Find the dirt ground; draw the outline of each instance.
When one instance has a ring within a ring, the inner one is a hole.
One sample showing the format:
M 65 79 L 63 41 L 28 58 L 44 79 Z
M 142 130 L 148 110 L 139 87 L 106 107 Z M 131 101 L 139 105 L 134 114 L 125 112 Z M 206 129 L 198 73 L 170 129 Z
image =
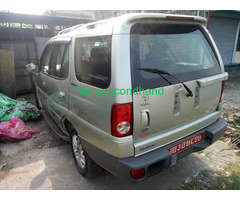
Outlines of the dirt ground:
M 239 154 L 240 146 L 240 79 L 240 75 L 236 75 L 235 77 L 231 77 L 227 82 L 225 91 L 224 95 L 224 99 L 222 105 L 222 117 L 228 122 L 228 126 L 224 136 L 223 141 L 224 141 L 229 144 L 236 153 Z
M 21 142 L 5 144 L 0 143 L 0 166 L 7 165 L 0 170 L 0 189 L 78 189 L 179 189 L 188 177 L 207 169 L 216 170 L 222 169 L 227 164 L 240 160 L 238 155 L 240 146 L 239 136 L 240 134 L 240 77 L 231 77 L 226 83 L 226 87 L 224 96 L 224 100 L 222 104 L 223 110 L 222 115 L 229 123 L 225 136 L 210 147 L 200 152 L 194 153 L 182 159 L 174 166 L 159 174 L 137 183 L 127 182 L 116 177 L 105 171 L 97 177 L 93 179 L 85 179 L 78 173 L 71 154 L 70 145 L 57 137 L 43 118 L 37 121 L 32 121 L 26 124 L 34 130 L 39 130 L 40 134 L 35 134 L 32 138 Z M 25 98 L 34 104 L 34 94 L 19 96 L 19 98 Z

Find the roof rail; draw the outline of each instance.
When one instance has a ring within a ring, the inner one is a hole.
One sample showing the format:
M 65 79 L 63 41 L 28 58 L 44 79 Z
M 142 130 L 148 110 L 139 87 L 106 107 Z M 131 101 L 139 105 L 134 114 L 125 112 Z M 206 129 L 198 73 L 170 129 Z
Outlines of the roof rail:
M 80 25 L 73 26 L 63 30 L 58 33 L 58 35 L 59 35 L 69 32 L 82 26 L 84 24 L 78 24 Z
M 103 22 L 97 22 L 86 26 L 87 29 L 92 29 L 102 25 L 104 25 L 108 23 L 105 21 Z

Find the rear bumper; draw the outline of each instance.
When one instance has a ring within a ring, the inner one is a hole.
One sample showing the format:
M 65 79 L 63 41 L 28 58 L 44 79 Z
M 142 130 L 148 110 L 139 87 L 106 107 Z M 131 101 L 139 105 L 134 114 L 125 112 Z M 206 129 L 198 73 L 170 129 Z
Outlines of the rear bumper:
M 217 121 L 208 126 L 203 129 L 192 134 L 182 139 L 170 144 L 150 152 L 145 154 L 138 157 L 118 158 L 111 155 L 105 152 L 90 144 L 82 138 L 82 143 L 85 149 L 88 153 L 91 158 L 97 163 L 111 173 L 123 179 L 132 180 L 130 170 L 135 170 L 145 168 L 145 178 L 153 175 L 158 173 L 167 168 L 175 164 L 177 160 L 178 160 L 194 152 L 202 150 L 206 148 L 219 139 L 224 133 L 227 126 L 227 122 L 222 119 L 218 119 Z M 188 148 L 177 154 L 172 156 L 170 152 L 167 149 L 172 146 L 181 142 L 196 135 L 204 131 L 205 133 L 204 140 L 197 144 Z

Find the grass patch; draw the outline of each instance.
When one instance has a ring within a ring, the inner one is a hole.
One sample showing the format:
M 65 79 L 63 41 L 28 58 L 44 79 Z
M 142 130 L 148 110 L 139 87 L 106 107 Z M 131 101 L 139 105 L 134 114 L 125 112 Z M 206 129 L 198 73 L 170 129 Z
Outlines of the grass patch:
M 237 118 L 235 121 L 237 125 L 240 125 L 240 118 Z
M 229 164 L 229 165 L 225 167 L 223 171 L 219 172 L 214 171 L 210 170 L 205 170 L 198 174 L 193 176 L 186 179 L 185 183 L 181 188 L 181 189 L 188 190 L 239 190 L 240 188 L 240 162 L 236 162 L 236 163 Z

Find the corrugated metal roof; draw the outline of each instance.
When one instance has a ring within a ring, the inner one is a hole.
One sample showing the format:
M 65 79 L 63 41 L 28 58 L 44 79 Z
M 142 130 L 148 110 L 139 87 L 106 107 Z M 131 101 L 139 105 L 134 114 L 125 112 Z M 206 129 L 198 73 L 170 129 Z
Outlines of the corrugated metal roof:
M 40 15 L 36 15 L 24 14 L 14 13 L 0 12 L 0 22 L 20 23 L 31 24 L 37 24 L 52 25 L 57 26 L 55 25 L 60 25 L 71 26 L 79 24 L 93 22 L 94 20 L 86 18 L 67 17 L 65 16 L 56 16 Z

